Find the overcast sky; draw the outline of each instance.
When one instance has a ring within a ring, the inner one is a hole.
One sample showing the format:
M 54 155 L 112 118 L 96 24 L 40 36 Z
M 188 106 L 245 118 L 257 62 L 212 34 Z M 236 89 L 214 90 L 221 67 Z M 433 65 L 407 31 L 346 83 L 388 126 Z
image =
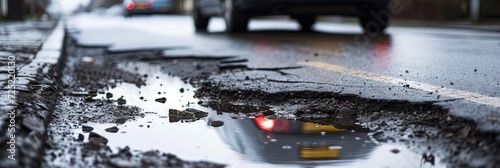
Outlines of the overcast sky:
M 74 10 L 81 4 L 86 5 L 91 1 L 89 0 L 52 0 L 52 5 L 50 9 L 51 12 L 60 12 L 64 14 L 69 14 Z

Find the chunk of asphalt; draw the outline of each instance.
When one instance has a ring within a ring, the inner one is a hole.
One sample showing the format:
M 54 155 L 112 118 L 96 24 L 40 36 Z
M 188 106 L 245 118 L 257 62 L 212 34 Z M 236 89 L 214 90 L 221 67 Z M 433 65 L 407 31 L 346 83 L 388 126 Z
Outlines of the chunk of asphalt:
M 194 120 L 196 119 L 194 114 L 192 112 L 182 111 L 174 109 L 169 109 L 169 121 L 172 122 L 177 122 L 181 120 Z
M 119 105 L 123 105 L 126 104 L 126 100 L 124 99 L 122 98 L 124 97 L 119 97 L 121 98 L 117 99 L 117 101 Z
M 109 92 L 106 93 L 106 98 L 109 99 L 113 97 L 113 94 Z
M 112 127 L 104 129 L 106 130 L 104 131 L 112 133 L 117 133 L 119 130 L 120 129 L 115 126 Z
M 219 127 L 224 125 L 224 122 L 219 120 L 214 120 L 216 121 L 211 121 L 210 124 L 212 127 Z
M 155 101 L 161 103 L 165 103 L 167 99 L 164 97 L 160 98 L 155 99 Z
M 89 139 L 88 137 L 89 143 L 96 145 L 100 145 L 102 144 L 106 145 L 109 142 L 108 139 L 94 132 L 90 132 L 89 135 Z
M 206 112 L 192 108 L 187 108 L 186 111 L 189 112 L 193 113 L 196 118 L 201 118 L 206 117 L 208 116 L 208 112 Z
M 85 133 L 93 131 L 94 128 L 89 126 L 83 125 L 82 127 L 82 131 Z
M 200 101 L 202 100 L 198 101 L 198 104 L 204 107 L 208 107 L 209 105 L 209 101 Z

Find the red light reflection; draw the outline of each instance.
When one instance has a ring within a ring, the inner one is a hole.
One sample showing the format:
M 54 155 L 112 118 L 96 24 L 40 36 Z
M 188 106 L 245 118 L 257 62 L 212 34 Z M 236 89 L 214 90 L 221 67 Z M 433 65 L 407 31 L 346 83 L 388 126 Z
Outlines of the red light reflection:
M 274 126 L 274 120 L 271 120 L 264 117 L 264 115 L 259 115 L 254 118 L 254 120 L 258 127 L 262 130 L 268 131 L 272 131 L 272 130 Z
M 127 6 L 127 8 L 126 6 L 127 10 L 131 10 L 135 8 L 135 2 L 130 2 Z
M 254 118 L 254 122 L 257 124 L 258 128 L 265 131 L 274 132 L 284 132 L 282 133 L 290 132 L 290 125 L 288 120 L 284 119 L 276 119 L 274 120 L 268 119 L 263 115 L 259 115 Z M 268 139 L 271 137 L 267 137 Z

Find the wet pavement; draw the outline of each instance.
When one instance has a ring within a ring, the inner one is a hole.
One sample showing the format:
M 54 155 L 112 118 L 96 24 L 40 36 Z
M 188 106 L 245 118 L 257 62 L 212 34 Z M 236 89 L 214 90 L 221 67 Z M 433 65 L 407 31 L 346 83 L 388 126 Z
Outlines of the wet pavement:
M 124 18 L 109 16 L 89 22 L 95 16 L 81 15 L 68 22 L 69 38 L 67 42 L 65 67 L 62 80 L 63 98 L 59 101 L 49 128 L 49 143 L 44 166 L 92 166 L 141 167 L 147 166 L 166 167 L 172 166 L 285 167 L 423 167 L 490 167 L 498 163 L 498 133 L 478 131 L 496 128 L 496 122 L 478 123 L 472 122 L 483 118 L 463 118 L 456 114 L 469 115 L 453 109 L 464 104 L 470 109 L 483 108 L 485 116 L 495 117 L 496 106 L 478 105 L 459 99 L 439 88 L 433 93 L 409 85 L 437 85 L 441 79 L 427 77 L 430 73 L 415 67 L 412 54 L 416 52 L 399 51 L 398 47 L 406 48 L 404 40 L 449 40 L 443 32 L 462 34 L 464 30 L 448 30 L 424 28 L 408 30 L 396 27 L 390 33 L 361 44 L 349 40 L 361 36 L 349 25 L 318 24 L 316 33 L 294 33 L 296 26 L 288 21 L 268 23 L 264 20 L 258 20 L 253 23 L 254 33 L 229 35 L 220 33 L 223 29 L 217 24 L 209 29 L 210 33 L 196 33 L 189 29 L 178 29 L 191 21 L 184 16 L 155 16 Z M 486 85 L 479 92 L 488 92 L 495 96 L 495 86 L 487 84 L 497 80 L 494 73 L 484 77 Z M 165 30 L 145 23 L 165 24 L 159 20 L 173 23 Z M 444 78 L 456 78 L 444 70 L 431 74 Z M 432 48 L 429 55 L 438 55 L 448 49 L 444 48 Z M 389 80 L 400 81 L 386 76 L 404 78 L 403 83 L 392 84 Z M 455 81 L 458 91 L 472 91 Z M 450 66 L 446 64 L 424 64 L 429 68 Z M 470 32 L 471 39 L 489 32 Z M 330 64 L 314 68 L 319 63 L 339 62 L 334 66 Z M 496 48 L 487 48 L 485 56 L 493 58 L 488 53 L 494 52 Z M 419 33 L 423 36 L 415 37 L 407 32 Z M 410 58 L 399 58 L 399 52 Z M 421 82 L 407 84 L 405 80 Z M 403 40 L 393 44 L 398 37 Z M 115 25 L 127 25 L 119 28 Z
M 139 166 L 148 166 L 142 163 L 121 157 L 119 162 L 114 155 L 124 149 L 144 159 L 144 154 L 156 150 L 173 154 L 186 161 L 206 161 L 220 163 L 230 167 L 312 167 L 364 167 L 368 165 L 378 167 L 419 167 L 423 166 L 444 167 L 440 161 L 422 162 L 422 154 L 414 152 L 401 143 L 380 143 L 369 136 L 374 132 L 353 123 L 348 119 L 341 124 L 332 125 L 329 114 L 311 114 L 275 113 L 273 108 L 248 104 L 226 104 L 208 99 L 194 98 L 197 88 L 192 86 L 199 82 L 171 75 L 152 60 L 140 61 L 141 57 L 136 57 L 134 62 L 114 60 L 97 48 L 79 48 L 74 46 L 68 54 L 68 62 L 81 66 L 86 65 L 87 69 L 66 69 L 75 78 L 66 81 L 71 82 L 66 89 L 67 96 L 60 101 L 55 113 L 56 117 L 49 128 L 51 140 L 51 149 L 47 152 L 48 166 L 83 166 L 87 164 L 77 161 L 81 159 L 100 166 L 122 163 Z M 106 151 L 100 159 L 92 160 L 94 156 L 88 152 L 96 149 L 87 145 L 104 144 Z M 95 76 L 90 80 L 107 79 L 108 86 L 96 82 L 92 85 L 80 85 L 89 80 L 83 73 L 90 73 Z M 113 71 L 118 71 L 122 74 L 135 73 L 138 79 L 134 82 L 122 82 L 129 78 L 127 75 L 115 76 Z M 109 64 L 107 73 L 93 73 L 90 69 L 103 66 L 99 64 Z M 76 56 L 75 53 L 101 53 L 103 56 Z M 112 54 L 116 57 L 124 57 L 128 53 Z M 392 162 L 385 162 L 386 159 L 395 160 Z M 72 158 L 81 154 L 82 158 Z M 102 138 L 98 142 L 95 137 Z
M 363 34 L 357 25 L 322 22 L 316 24 L 313 32 L 298 32 L 298 23 L 280 18 L 255 19 L 250 23 L 251 33 L 225 35 L 222 19 L 212 19 L 208 32 L 195 32 L 189 16 L 143 16 L 124 18 L 119 16 L 83 14 L 69 18 L 63 54 L 57 66 L 49 66 L 37 74 L 36 82 L 28 83 L 28 88 L 35 88 L 30 95 L 22 98 L 22 109 L 38 110 L 51 117 L 43 153 L 42 167 L 494 167 L 499 164 L 500 147 L 499 76 L 496 72 L 498 59 L 495 54 L 500 51 L 499 34 L 485 31 L 421 27 L 390 27 L 386 34 L 370 37 Z M 28 128 L 35 129 L 37 125 L 27 124 Z

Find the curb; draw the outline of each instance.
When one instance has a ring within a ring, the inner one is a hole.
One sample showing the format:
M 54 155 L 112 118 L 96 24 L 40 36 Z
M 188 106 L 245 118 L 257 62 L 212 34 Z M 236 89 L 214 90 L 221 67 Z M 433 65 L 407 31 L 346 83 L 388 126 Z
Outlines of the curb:
M 16 104 L 6 107 L 7 110 L 14 111 L 15 123 L 15 131 L 9 134 L 15 135 L 15 140 L 14 153 L 7 151 L 1 151 L 0 156 L 5 156 L 0 159 L 0 167 L 39 167 L 45 158 L 44 155 L 44 148 L 46 147 L 47 131 L 47 126 L 58 99 L 58 84 L 57 73 L 58 69 L 57 65 L 64 51 L 63 47 L 65 35 L 64 30 L 64 21 L 57 21 L 56 26 L 51 30 L 43 41 L 40 49 L 35 55 L 33 59 L 18 69 L 15 79 L 15 92 L 16 94 L 14 99 Z M 7 157 L 12 155 L 16 159 L 14 160 Z
M 34 59 L 28 64 L 20 69 L 23 76 L 35 76 L 39 67 L 40 66 L 45 64 L 50 65 L 55 65 L 59 59 L 62 54 L 63 41 L 64 37 L 64 29 L 63 24 L 60 20 L 56 26 L 51 32 L 47 39 L 44 41 L 40 51 L 38 51 Z M 48 68 L 44 68 L 42 72 L 44 73 L 48 73 Z

